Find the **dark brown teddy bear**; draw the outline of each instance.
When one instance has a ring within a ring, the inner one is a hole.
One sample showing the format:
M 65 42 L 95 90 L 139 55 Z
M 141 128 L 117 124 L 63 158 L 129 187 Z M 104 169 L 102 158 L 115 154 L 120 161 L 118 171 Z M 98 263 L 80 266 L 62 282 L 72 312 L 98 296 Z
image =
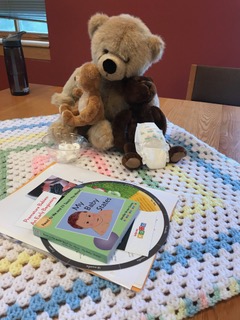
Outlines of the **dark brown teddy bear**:
M 167 128 L 167 122 L 166 117 L 159 107 L 153 106 L 151 102 L 157 91 L 156 87 L 151 78 L 142 76 L 137 76 L 125 79 L 125 98 L 131 109 L 122 110 L 115 118 L 112 124 L 112 127 L 114 139 L 114 144 L 115 148 L 123 153 L 122 163 L 126 168 L 131 170 L 140 168 L 142 165 L 142 158 L 136 151 L 134 139 L 137 123 L 154 122 L 158 128 L 162 130 L 163 134 L 165 135 Z M 169 163 L 176 163 L 186 156 L 187 152 L 182 146 L 174 146 L 169 148 Z

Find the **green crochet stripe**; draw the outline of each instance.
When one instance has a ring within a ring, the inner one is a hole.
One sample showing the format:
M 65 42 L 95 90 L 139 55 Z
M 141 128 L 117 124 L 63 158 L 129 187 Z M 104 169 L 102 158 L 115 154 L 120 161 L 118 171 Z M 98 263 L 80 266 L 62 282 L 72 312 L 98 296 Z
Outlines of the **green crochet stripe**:
M 15 152 L 17 153 L 23 151 L 29 151 L 33 149 L 37 149 L 38 150 L 42 148 L 44 144 L 40 143 L 36 145 L 28 145 L 24 147 L 21 146 L 19 147 L 3 150 L 4 151 L 0 150 L 0 182 L 1 180 L 0 189 L 0 200 L 4 199 L 7 195 L 7 181 L 8 183 L 7 174 L 7 159 L 9 155 L 11 152 Z
M 142 170 L 138 170 L 138 174 L 142 179 L 144 183 L 150 187 L 155 189 L 159 189 L 163 191 L 167 190 L 164 187 L 160 186 L 160 185 L 157 181 L 153 181 L 152 178 L 154 177 L 152 177 L 147 174 L 147 170 L 141 169 Z

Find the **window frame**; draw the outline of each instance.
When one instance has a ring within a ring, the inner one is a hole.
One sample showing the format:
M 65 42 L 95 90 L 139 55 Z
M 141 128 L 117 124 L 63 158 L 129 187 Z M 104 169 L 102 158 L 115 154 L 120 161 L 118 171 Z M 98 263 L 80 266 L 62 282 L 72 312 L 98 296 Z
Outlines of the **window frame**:
M 42 37 L 42 35 L 36 34 L 28 34 L 28 37 L 23 36 L 22 39 L 22 46 L 25 58 L 28 58 L 42 60 L 51 60 L 50 53 L 50 48 L 49 44 L 48 37 Z M 2 42 L 2 38 L 7 36 L 10 33 L 4 32 L 0 32 L 0 56 L 4 55 Z
M 46 34 L 38 34 L 28 33 L 22 36 L 22 45 L 25 58 L 28 58 L 42 60 L 49 60 L 51 59 L 50 54 L 50 48 L 49 44 L 48 35 Z M 0 30 L 0 56 L 4 55 L 2 42 L 2 38 L 7 36 L 11 33 L 9 32 L 1 32 Z

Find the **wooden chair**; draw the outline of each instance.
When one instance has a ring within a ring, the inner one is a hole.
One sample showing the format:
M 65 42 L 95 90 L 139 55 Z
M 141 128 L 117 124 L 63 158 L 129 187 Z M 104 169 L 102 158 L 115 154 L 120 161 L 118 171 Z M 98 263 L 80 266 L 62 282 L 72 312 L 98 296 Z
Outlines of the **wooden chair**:
M 193 64 L 191 66 L 188 85 L 186 100 L 200 101 L 228 105 L 240 106 L 240 68 L 231 68 L 219 67 L 205 66 Z

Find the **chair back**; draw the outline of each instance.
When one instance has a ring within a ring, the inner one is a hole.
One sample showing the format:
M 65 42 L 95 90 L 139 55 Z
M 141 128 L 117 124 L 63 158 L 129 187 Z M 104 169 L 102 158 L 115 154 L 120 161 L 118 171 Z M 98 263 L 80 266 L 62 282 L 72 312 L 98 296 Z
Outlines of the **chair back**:
M 236 68 L 216 67 L 192 64 L 190 72 L 186 99 L 189 100 L 206 102 L 222 104 L 227 105 L 240 106 L 240 68 Z

